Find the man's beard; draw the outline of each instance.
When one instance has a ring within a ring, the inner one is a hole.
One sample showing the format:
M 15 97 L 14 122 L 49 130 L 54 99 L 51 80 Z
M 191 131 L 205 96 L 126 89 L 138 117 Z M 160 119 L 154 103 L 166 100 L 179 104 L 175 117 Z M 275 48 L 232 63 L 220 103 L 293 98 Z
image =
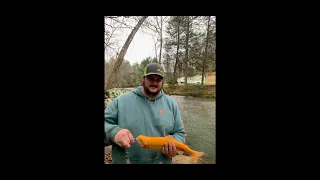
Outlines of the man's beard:
M 160 85 L 160 88 L 156 86 L 152 86 L 150 87 L 155 87 L 158 88 L 157 92 L 155 92 L 155 93 L 150 91 L 149 88 L 149 87 L 145 86 L 145 84 L 143 81 L 143 85 L 144 91 L 145 93 L 151 96 L 156 96 L 161 90 L 162 89 Z

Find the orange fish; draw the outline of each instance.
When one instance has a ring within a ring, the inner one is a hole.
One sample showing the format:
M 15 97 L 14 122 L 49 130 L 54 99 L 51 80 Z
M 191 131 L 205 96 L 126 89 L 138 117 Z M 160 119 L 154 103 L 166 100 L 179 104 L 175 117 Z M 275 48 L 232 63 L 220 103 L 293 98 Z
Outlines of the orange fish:
M 187 153 L 191 158 L 194 162 L 197 162 L 199 157 L 203 156 L 205 154 L 202 152 L 200 152 L 192 150 L 190 147 L 185 144 L 174 139 L 172 136 L 160 137 L 146 136 L 140 135 L 136 138 L 137 140 L 137 141 L 141 147 L 152 150 L 161 150 L 163 146 L 164 147 L 166 143 L 170 142 L 170 141 L 174 143 L 176 147 L 177 151 L 182 151 Z

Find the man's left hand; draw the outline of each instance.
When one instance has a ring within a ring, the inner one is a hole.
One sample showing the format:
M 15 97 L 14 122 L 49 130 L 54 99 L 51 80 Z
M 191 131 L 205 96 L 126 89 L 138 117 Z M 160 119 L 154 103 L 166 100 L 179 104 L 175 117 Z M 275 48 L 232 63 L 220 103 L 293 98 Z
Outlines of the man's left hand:
M 167 157 L 171 158 L 176 156 L 177 151 L 174 143 L 172 142 L 168 142 L 168 144 L 167 142 L 163 148 L 162 146 L 162 151 Z

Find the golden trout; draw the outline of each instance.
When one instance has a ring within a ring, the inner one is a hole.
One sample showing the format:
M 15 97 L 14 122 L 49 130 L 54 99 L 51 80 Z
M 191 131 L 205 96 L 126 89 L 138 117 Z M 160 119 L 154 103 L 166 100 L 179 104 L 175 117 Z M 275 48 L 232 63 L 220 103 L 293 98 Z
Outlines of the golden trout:
M 187 153 L 191 158 L 194 162 L 197 162 L 199 157 L 203 156 L 204 154 L 203 152 L 199 152 L 191 149 L 190 147 L 183 143 L 176 140 L 171 136 L 161 137 L 157 137 L 149 136 L 139 135 L 136 139 L 140 146 L 147 149 L 154 150 L 161 150 L 163 146 L 164 147 L 166 143 L 170 142 L 170 141 L 174 143 L 176 147 L 177 151 L 182 151 Z

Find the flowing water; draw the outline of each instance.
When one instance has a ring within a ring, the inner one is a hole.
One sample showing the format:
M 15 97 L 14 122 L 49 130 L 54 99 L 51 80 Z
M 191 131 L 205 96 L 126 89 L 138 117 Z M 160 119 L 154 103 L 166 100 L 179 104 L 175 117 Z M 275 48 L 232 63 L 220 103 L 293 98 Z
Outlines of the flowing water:
M 216 163 L 216 106 L 215 99 L 200 98 L 194 97 L 181 96 L 171 95 L 176 101 L 180 109 L 181 116 L 187 133 L 186 139 L 186 143 L 190 148 L 195 150 L 204 152 L 206 154 L 201 158 L 211 164 Z

